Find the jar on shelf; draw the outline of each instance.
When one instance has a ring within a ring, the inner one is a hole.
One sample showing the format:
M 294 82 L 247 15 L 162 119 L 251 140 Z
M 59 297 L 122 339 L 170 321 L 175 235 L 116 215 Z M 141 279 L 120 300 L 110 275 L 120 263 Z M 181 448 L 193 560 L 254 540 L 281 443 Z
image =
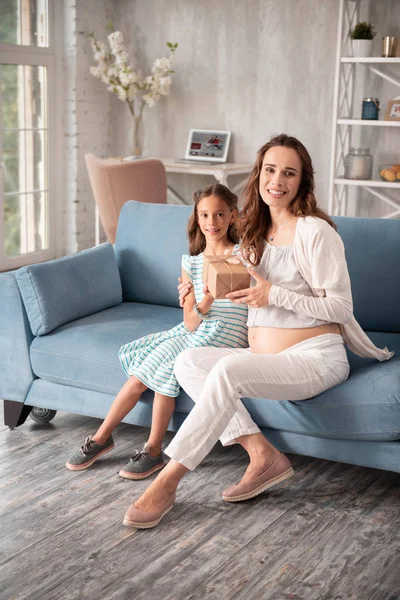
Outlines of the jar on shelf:
M 364 98 L 362 102 L 362 114 L 361 118 L 364 120 L 378 120 L 380 107 L 379 106 L 379 98 Z
M 367 180 L 372 178 L 372 174 L 373 158 L 370 152 L 369 148 L 359 148 L 351 147 L 349 152 L 344 159 L 344 176 L 346 179 L 363 180 Z

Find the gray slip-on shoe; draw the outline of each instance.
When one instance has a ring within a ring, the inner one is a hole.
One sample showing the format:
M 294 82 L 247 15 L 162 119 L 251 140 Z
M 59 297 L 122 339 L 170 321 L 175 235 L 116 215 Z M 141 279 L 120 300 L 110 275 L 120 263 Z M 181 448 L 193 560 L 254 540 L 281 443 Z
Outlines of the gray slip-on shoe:
M 253 498 L 271 487 L 293 476 L 294 472 L 290 462 L 285 455 L 281 453 L 275 461 L 260 475 L 256 478 L 245 483 L 240 482 L 236 485 L 233 485 L 224 490 L 222 496 L 223 500 L 227 502 L 238 502 Z
M 135 507 L 134 504 L 131 504 L 124 516 L 123 523 L 124 525 L 141 529 L 147 529 L 155 527 L 161 520 L 173 507 L 176 497 L 175 491 L 159 511 L 146 512 Z
M 124 478 L 134 480 L 141 480 L 150 476 L 154 473 L 161 470 L 166 464 L 162 455 L 153 456 L 150 454 L 148 446 L 145 444 L 141 451 L 135 451 L 130 460 L 119 472 L 119 475 Z
M 111 451 L 114 447 L 113 437 L 111 435 L 104 444 L 99 444 L 92 440 L 92 436 L 88 436 L 81 448 L 72 455 L 66 463 L 66 467 L 70 470 L 75 471 L 85 470 L 91 466 L 95 461 L 103 455 Z

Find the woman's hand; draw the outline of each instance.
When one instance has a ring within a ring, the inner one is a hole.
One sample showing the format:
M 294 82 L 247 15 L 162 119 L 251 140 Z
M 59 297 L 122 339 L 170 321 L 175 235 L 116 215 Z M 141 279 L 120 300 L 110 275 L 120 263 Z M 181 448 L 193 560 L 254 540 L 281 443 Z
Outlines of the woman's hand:
M 179 297 L 179 303 L 180 307 L 184 306 L 185 299 L 186 297 L 190 292 L 192 288 L 192 283 L 190 282 L 182 282 L 182 278 L 180 276 L 178 279 L 179 283 L 178 287 Z
M 269 305 L 269 294 L 272 284 L 261 276 L 252 268 L 248 268 L 248 273 L 256 280 L 256 285 L 253 287 L 233 292 L 226 295 L 226 298 L 236 303 L 245 304 L 252 308 L 260 308 Z

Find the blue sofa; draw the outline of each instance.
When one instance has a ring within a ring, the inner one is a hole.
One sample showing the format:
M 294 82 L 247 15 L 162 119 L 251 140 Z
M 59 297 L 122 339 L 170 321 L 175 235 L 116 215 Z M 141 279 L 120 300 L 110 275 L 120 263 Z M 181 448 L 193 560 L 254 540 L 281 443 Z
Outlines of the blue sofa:
M 186 226 L 192 207 L 127 202 L 121 213 L 115 249 L 108 243 L 68 257 L 0 274 L 0 398 L 4 398 L 5 422 L 10 428 L 22 425 L 32 407 L 72 412 L 93 417 L 104 417 L 115 395 L 126 380 L 118 359 L 118 349 L 125 343 L 149 333 L 171 328 L 182 320 L 182 311 L 179 307 L 176 288 L 182 254 L 187 252 Z M 378 346 L 386 346 L 397 353 L 392 360 L 381 363 L 349 354 L 351 373 L 348 381 L 314 398 L 299 402 L 244 399 L 244 403 L 268 439 L 283 451 L 400 472 L 400 221 L 337 217 L 335 221 L 345 244 L 352 285 L 356 318 Z M 151 418 L 151 393 L 147 392 L 125 420 L 133 424 L 149 426 Z M 176 431 L 193 405 L 189 397 L 181 392 L 169 429 Z

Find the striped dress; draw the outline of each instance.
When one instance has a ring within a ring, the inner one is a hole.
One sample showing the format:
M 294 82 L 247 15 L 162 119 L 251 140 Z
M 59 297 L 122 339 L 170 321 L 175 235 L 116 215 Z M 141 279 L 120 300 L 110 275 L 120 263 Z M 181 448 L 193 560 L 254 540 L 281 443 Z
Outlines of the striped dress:
M 128 376 L 134 375 L 150 389 L 156 392 L 172 397 L 179 396 L 180 388 L 174 373 L 174 364 L 177 357 L 182 351 L 188 348 L 212 346 L 213 347 L 228 347 L 235 348 L 248 346 L 247 329 L 246 325 L 247 317 L 247 305 L 237 305 L 226 299 L 216 299 L 211 307 L 207 319 L 203 320 L 195 331 L 191 332 L 181 323 L 172 329 L 158 333 L 148 335 L 121 347 L 119 357 L 123 369 Z M 202 277 L 203 263 L 203 254 L 195 256 L 183 255 L 182 260 L 182 266 L 192 281 L 197 304 L 204 298 Z M 239 246 L 234 247 L 233 253 L 237 253 Z

